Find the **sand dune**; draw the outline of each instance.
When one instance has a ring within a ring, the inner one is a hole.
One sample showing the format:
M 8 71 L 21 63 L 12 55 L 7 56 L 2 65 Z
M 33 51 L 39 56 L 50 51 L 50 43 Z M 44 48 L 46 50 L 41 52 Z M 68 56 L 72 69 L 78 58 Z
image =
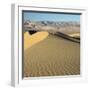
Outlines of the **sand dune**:
M 24 77 L 33 77 L 46 76 L 50 76 L 67 75 L 79 75 L 80 73 L 80 44 L 67 40 L 61 37 L 56 36 L 51 34 L 47 35 L 49 36 L 46 35 L 44 39 L 37 43 L 33 43 L 35 44 L 29 47 L 29 45 L 27 46 L 25 46 L 24 53 Z M 27 44 L 27 42 L 23 42 L 26 44 Z M 27 38 L 29 38 L 28 36 Z
M 32 35 L 31 35 L 27 32 L 24 33 L 24 50 L 31 47 L 32 46 L 37 43 L 43 40 L 47 37 L 49 33 L 45 31 L 41 32 L 43 31 L 39 32 L 38 32 Z
M 80 33 L 72 33 L 74 34 L 69 34 L 69 36 L 74 37 L 80 37 Z

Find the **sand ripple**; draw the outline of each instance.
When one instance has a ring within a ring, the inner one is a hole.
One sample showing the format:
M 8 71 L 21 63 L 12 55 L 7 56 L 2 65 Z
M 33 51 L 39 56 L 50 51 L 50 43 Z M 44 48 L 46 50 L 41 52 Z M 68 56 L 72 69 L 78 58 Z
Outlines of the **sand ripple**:
M 76 75 L 80 74 L 80 44 L 70 41 L 64 39 L 53 35 L 49 35 L 46 39 L 29 48 L 24 51 L 24 77 L 33 77 L 46 76 L 50 76 L 67 75 Z

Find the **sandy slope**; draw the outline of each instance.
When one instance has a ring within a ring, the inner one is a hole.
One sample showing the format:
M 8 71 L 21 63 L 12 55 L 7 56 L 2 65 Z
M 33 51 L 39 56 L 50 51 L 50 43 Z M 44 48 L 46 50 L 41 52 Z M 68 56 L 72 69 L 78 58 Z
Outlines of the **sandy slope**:
M 32 76 L 30 77 L 45 76 L 50 76 L 67 75 L 76 75 L 80 74 L 80 44 L 70 41 L 54 35 L 50 34 L 49 34 L 47 38 L 44 39 L 40 42 L 27 49 L 25 49 L 24 54 L 24 77 L 28 77 Z
M 31 35 L 27 32 L 24 33 L 24 50 L 31 47 L 32 46 L 37 43 L 41 41 L 47 37 L 49 33 L 45 31 L 41 32 L 43 31 L 39 32 L 38 32 L 32 35 Z
M 71 34 L 68 34 L 69 36 L 74 37 L 80 37 L 80 33 L 75 33 Z

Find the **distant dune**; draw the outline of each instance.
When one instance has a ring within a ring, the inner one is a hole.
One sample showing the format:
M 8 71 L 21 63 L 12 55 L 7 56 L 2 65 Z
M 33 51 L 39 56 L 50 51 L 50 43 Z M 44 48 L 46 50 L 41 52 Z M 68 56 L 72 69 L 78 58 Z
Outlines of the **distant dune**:
M 75 33 L 71 34 L 67 34 L 71 37 L 75 37 L 78 38 L 76 37 L 80 38 L 80 33 Z
M 30 44 L 27 46 L 25 46 L 24 53 L 24 77 L 32 77 L 49 76 L 55 76 L 72 75 L 79 75 L 80 73 L 80 44 L 70 41 L 61 37 L 59 37 L 55 35 L 46 33 L 44 37 L 42 36 L 44 35 L 43 33 L 40 37 L 40 34 L 38 39 L 43 38 L 43 39 L 39 41 L 41 42 L 35 43 L 35 41 L 33 46 L 29 41 L 28 43 L 28 41 L 30 37 L 26 35 L 28 33 L 26 33 L 24 37 L 25 37 L 25 40 L 24 45 L 27 44 L 25 45 Z M 37 38 L 36 41 L 38 41 Z M 34 40 L 36 39 L 31 39 Z M 26 40 L 27 38 L 27 42 Z

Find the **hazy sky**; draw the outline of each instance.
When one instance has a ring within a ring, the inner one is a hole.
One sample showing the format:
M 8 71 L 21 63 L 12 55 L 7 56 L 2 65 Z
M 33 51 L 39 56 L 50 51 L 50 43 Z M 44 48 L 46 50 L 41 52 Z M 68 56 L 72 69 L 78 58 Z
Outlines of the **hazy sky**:
M 62 14 L 63 13 L 54 13 L 42 12 L 44 13 L 37 12 L 27 11 L 23 11 L 24 21 L 28 20 L 33 21 L 57 21 L 55 22 L 62 21 L 74 21 L 79 22 L 80 20 L 80 14 L 70 14 L 66 13 Z

